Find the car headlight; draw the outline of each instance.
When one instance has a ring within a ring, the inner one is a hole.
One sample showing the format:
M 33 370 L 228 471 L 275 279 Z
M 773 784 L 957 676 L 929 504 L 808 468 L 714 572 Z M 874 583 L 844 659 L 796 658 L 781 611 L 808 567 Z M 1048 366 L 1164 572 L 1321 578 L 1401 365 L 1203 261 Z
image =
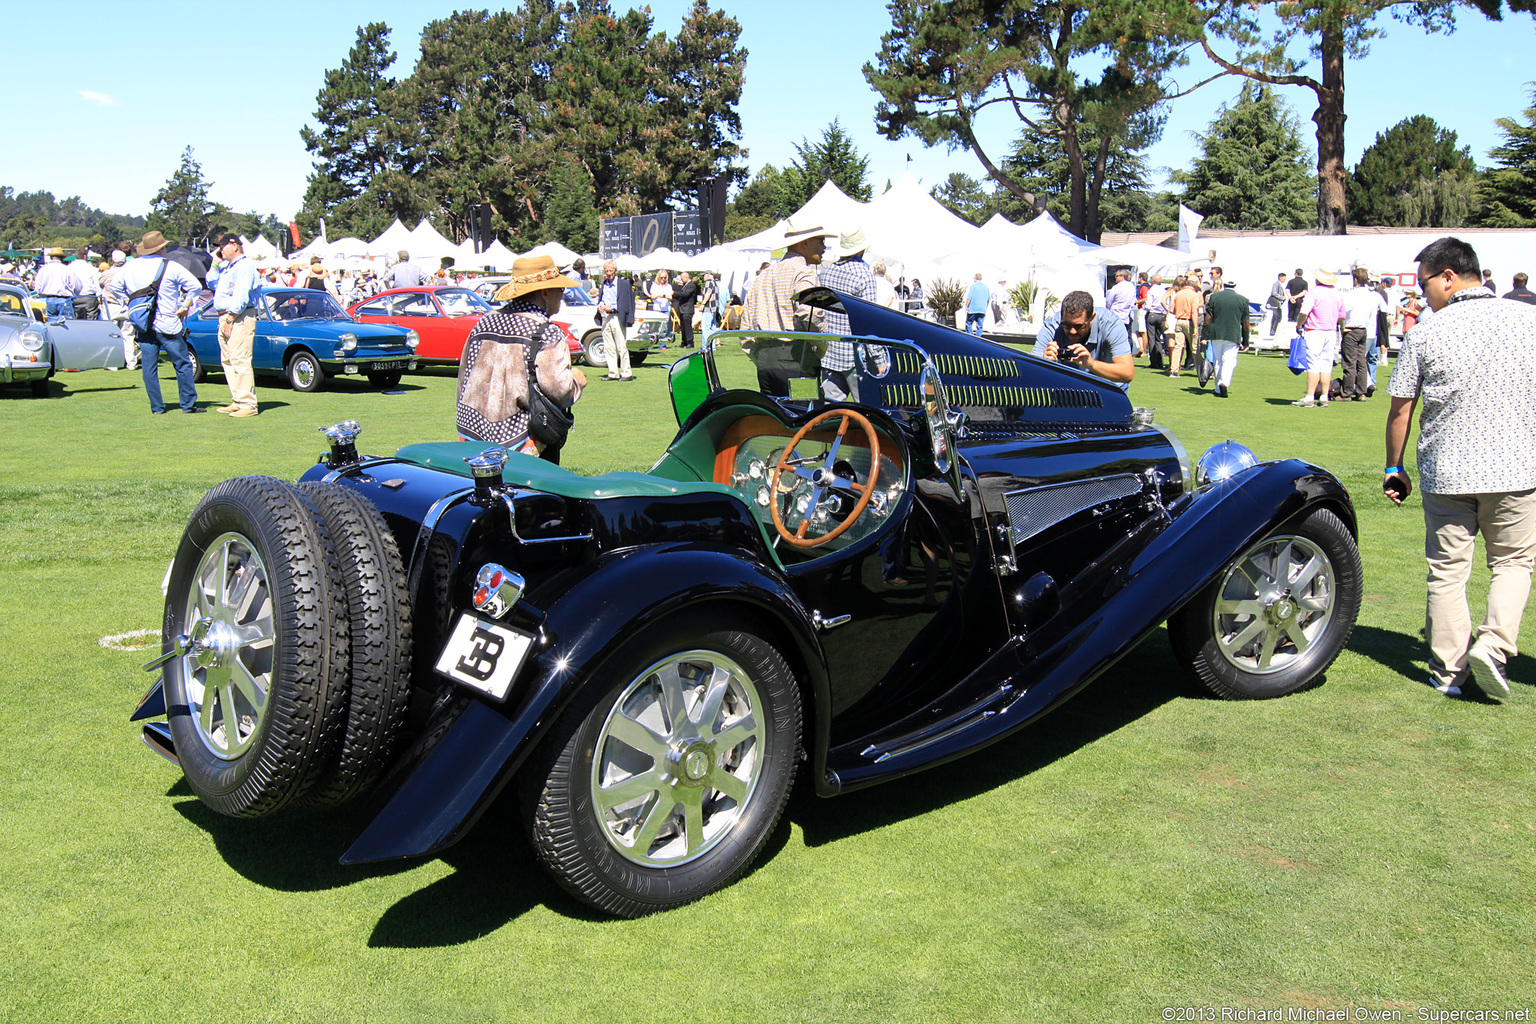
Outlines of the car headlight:
M 1234 441 L 1230 440 L 1211 446 L 1201 457 L 1195 467 L 1195 481 L 1198 489 L 1205 489 L 1259 464 L 1257 457 L 1246 447 Z
M 411 329 L 407 332 L 406 344 L 407 348 L 413 351 L 418 348 L 420 341 L 419 335 L 415 330 Z
M 349 332 L 345 332 L 338 337 L 336 346 L 338 354 L 343 353 L 349 353 L 356 350 L 358 342 L 357 336 L 353 333 Z
M 20 342 L 27 350 L 35 353 L 41 351 L 46 343 L 46 335 L 44 329 L 39 325 L 34 324 L 23 328 L 19 335 Z

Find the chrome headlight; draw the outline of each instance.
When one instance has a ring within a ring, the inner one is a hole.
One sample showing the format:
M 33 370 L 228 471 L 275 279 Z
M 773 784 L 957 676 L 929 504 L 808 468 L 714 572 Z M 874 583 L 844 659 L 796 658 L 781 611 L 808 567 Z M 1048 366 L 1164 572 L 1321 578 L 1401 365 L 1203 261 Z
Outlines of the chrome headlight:
M 407 332 L 406 344 L 407 348 L 413 351 L 418 348 L 420 341 L 419 335 L 415 330 L 411 329 Z
M 45 330 L 39 325 L 33 324 L 22 329 L 19 334 L 19 339 L 24 348 L 33 353 L 41 351 L 46 343 L 46 337 Z
M 336 345 L 338 354 L 343 353 L 349 353 L 356 350 L 358 343 L 357 336 L 351 332 L 345 332 L 338 337 Z
M 1232 440 L 1228 440 L 1212 446 L 1199 459 L 1195 468 L 1195 482 L 1197 489 L 1204 489 L 1225 480 L 1259 464 L 1257 457 L 1246 447 Z

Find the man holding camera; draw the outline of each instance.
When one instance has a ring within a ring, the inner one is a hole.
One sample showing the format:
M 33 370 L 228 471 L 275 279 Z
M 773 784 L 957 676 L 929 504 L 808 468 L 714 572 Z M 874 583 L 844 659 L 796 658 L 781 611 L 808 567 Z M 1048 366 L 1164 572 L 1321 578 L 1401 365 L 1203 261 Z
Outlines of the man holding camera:
M 1106 311 L 1096 311 L 1091 294 L 1080 290 L 1067 293 L 1058 309 L 1047 314 L 1031 354 L 1045 359 L 1068 363 L 1127 389 L 1135 371 L 1130 343 L 1125 323 Z
M 1422 401 L 1418 455 L 1429 570 L 1426 619 L 1431 684 L 1442 693 L 1457 696 L 1468 669 L 1485 695 L 1499 699 L 1510 693 L 1503 668 L 1514 654 L 1536 555 L 1536 403 L 1536 309 L 1517 301 L 1498 299 L 1482 285 L 1477 255 L 1469 244 L 1450 236 L 1433 242 L 1417 255 L 1419 284 L 1434 315 L 1408 332 L 1387 388 L 1392 397 L 1386 427 L 1386 464 L 1382 489 L 1399 506 L 1412 490 L 1403 457 L 1415 407 Z M 1477 534 L 1483 535 L 1490 578 L 1485 619 L 1473 632 L 1466 593 Z

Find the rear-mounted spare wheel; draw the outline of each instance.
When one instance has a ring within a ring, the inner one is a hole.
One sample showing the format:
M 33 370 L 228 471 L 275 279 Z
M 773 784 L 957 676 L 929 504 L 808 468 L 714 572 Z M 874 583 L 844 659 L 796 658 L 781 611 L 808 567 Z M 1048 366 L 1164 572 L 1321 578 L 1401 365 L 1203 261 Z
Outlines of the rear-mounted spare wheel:
M 340 561 L 329 531 L 301 493 L 283 480 L 251 476 L 226 481 L 209 492 L 194 510 L 180 542 L 170 578 L 163 622 L 164 637 L 186 634 L 200 641 L 187 654 L 166 663 L 164 679 L 170 726 L 180 762 L 193 793 L 218 813 L 253 817 L 276 810 L 312 788 L 326 769 L 342 733 L 349 672 L 350 631 Z
M 314 788 L 302 800 L 307 805 L 329 807 L 370 789 L 392 757 L 404 725 L 412 669 L 412 629 L 406 570 L 395 539 L 374 505 L 356 491 L 339 483 L 299 483 L 298 490 L 311 500 L 328 527 L 339 556 L 350 625 L 350 681 L 339 747 Z

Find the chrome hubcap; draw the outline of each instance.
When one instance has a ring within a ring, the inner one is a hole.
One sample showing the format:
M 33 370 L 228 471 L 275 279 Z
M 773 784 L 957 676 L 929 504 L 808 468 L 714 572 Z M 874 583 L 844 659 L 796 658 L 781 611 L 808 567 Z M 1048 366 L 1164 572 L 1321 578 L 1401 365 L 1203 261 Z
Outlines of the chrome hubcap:
M 1267 674 L 1284 670 L 1305 654 L 1325 631 L 1333 615 L 1337 591 L 1332 562 L 1314 542 L 1300 536 L 1281 536 L 1265 539 L 1242 555 L 1223 578 L 1213 612 L 1213 628 L 1219 651 L 1229 663 L 1249 673 Z
M 759 714 L 761 703 L 753 682 L 738 665 L 716 652 L 694 651 L 669 658 L 645 670 L 626 688 L 604 722 L 595 747 L 590 786 L 593 807 L 610 845 L 632 863 L 648 866 L 674 866 L 700 857 L 729 834 L 751 800 L 761 770 L 765 730 Z
M 270 691 L 274 634 L 271 596 L 266 569 L 248 538 L 229 532 L 216 539 L 205 552 L 193 580 L 184 611 L 184 624 L 208 620 L 206 632 L 181 660 L 188 710 L 199 736 L 210 752 L 222 759 L 236 759 L 246 751 L 264 720 Z

